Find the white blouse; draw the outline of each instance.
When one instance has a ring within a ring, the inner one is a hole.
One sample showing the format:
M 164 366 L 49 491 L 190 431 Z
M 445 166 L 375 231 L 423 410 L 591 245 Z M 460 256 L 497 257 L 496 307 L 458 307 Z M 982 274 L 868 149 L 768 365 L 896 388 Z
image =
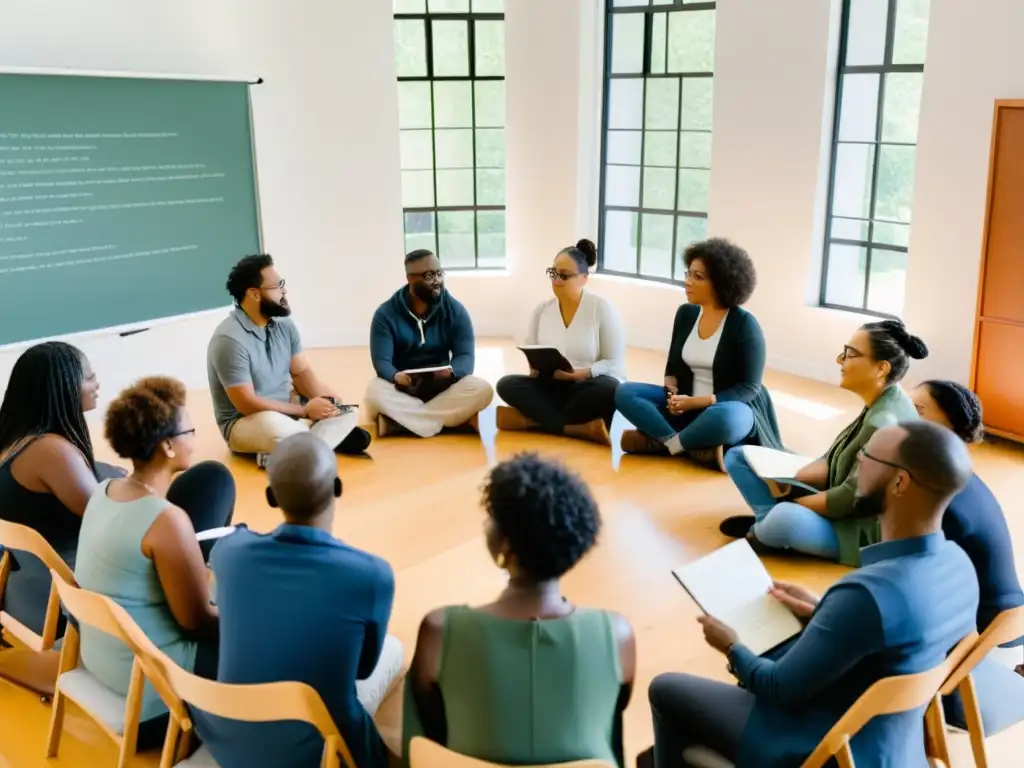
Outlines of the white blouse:
M 683 346 L 681 354 L 683 360 L 693 373 L 693 397 L 714 395 L 713 365 L 728 313 L 722 319 L 714 333 L 706 339 L 701 339 L 699 335 L 699 325 L 703 312 L 703 306 L 695 323 Z
M 576 369 L 591 369 L 592 376 L 609 375 L 621 381 L 626 381 L 625 367 L 626 336 L 621 319 L 612 304 L 600 296 L 584 291 L 577 311 L 568 327 L 564 325 L 557 298 L 550 299 L 540 304 L 533 312 L 525 344 L 550 346 L 558 349 Z

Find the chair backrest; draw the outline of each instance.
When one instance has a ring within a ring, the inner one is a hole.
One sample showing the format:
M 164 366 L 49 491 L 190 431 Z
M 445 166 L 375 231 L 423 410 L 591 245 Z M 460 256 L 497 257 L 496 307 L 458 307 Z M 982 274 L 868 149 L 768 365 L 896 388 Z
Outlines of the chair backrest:
M 74 579 L 72 570 L 40 534 L 31 528 L 6 521 L 0 521 L 0 545 L 7 549 L 23 551 L 30 553 L 42 561 L 51 572 L 57 572 L 67 583 L 72 583 Z M 59 601 L 55 585 L 51 585 L 42 634 L 37 634 L 6 612 L 0 612 L 0 625 L 21 642 L 36 652 L 49 651 L 56 641 L 56 634 L 60 616 Z M 10 567 L 9 556 L 5 554 L 8 571 Z M 3 586 L 6 587 L 6 573 L 3 577 Z
M 456 753 L 437 743 L 423 737 L 414 737 L 410 742 L 410 768 L 499 768 L 499 764 L 484 761 Z M 527 768 L 615 768 L 613 763 L 595 759 L 584 760 L 548 765 L 535 765 Z
M 1024 635 L 1024 605 L 1016 608 L 1000 612 L 982 634 L 966 656 L 953 671 L 943 684 L 940 690 L 941 695 L 950 695 L 989 652 L 997 646 Z
M 942 663 L 931 669 L 921 673 L 885 678 L 877 681 L 865 691 L 823 738 L 816 749 L 803 764 L 802 768 L 822 768 L 831 757 L 844 753 L 844 757 L 838 760 L 840 766 L 853 766 L 849 744 L 851 738 L 874 717 L 899 713 L 923 707 L 929 704 L 943 683 L 968 654 L 977 641 L 978 635 L 973 631 L 959 642 Z

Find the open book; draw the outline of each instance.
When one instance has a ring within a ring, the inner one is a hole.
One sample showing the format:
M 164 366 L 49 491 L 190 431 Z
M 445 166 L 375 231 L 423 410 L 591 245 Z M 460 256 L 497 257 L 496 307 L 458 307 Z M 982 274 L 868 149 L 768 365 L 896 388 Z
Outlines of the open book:
M 400 372 L 408 375 L 411 379 L 411 385 L 402 391 L 425 402 L 429 401 L 446 390 L 454 384 L 454 377 L 438 378 L 434 375 L 439 371 L 452 370 L 450 365 L 439 366 L 404 370 Z
M 767 481 L 774 496 L 781 497 L 786 495 L 785 489 L 779 488 L 781 484 L 817 493 L 819 489 L 796 480 L 796 475 L 799 470 L 816 461 L 814 458 L 758 446 L 747 445 L 742 449 L 750 467 L 758 476 Z
M 525 355 L 532 369 L 545 376 L 553 374 L 557 370 L 568 372 L 574 371 L 574 367 L 557 348 L 543 345 L 524 345 L 518 347 Z
M 444 365 L 442 366 L 430 367 L 404 370 L 399 372 L 414 377 L 452 369 L 450 365 Z
M 768 593 L 774 582 L 747 541 L 741 538 L 687 565 L 674 569 L 672 573 L 704 613 L 717 619 L 736 631 L 740 642 L 757 655 L 763 654 L 802 632 L 802 624 L 792 612 Z

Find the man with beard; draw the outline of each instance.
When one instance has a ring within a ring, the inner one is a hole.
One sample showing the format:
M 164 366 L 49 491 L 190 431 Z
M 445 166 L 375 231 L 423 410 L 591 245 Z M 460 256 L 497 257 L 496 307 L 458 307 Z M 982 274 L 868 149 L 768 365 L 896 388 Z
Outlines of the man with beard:
M 404 257 L 407 283 L 375 312 L 371 327 L 370 353 L 377 377 L 370 384 L 365 395 L 371 418 L 377 416 L 378 437 L 403 430 L 421 437 L 433 437 L 445 428 L 476 427 L 476 417 L 493 399 L 493 389 L 489 383 L 472 375 L 475 361 L 475 342 L 473 326 L 466 308 L 447 292 L 439 259 L 430 251 L 416 250 Z M 426 368 L 439 368 L 430 372 L 410 373 Z
M 941 525 L 947 503 L 965 486 L 973 471 L 965 443 L 945 427 L 921 421 L 880 428 L 859 453 L 856 515 L 881 515 L 882 542 L 861 549 L 862 567 L 839 580 L 822 599 L 795 585 L 776 582 L 770 594 L 785 605 L 806 625 L 797 637 L 759 658 L 744 646 L 733 630 L 711 616 L 699 617 L 707 643 L 728 657 L 730 670 L 742 687 L 682 674 L 662 674 L 653 681 L 649 693 L 655 727 L 654 766 L 678 766 L 684 750 L 700 745 L 713 749 L 740 767 L 782 768 L 801 764 L 852 704 L 876 681 L 891 676 L 919 673 L 939 665 L 958 642 L 974 630 L 980 592 L 974 569 L 964 550 L 944 537 Z M 873 718 L 851 739 L 856 765 L 924 768 L 928 765 L 924 750 L 923 709 Z M 637 765 L 650 764 L 649 752 Z
M 370 444 L 369 433 L 357 427 L 358 409 L 342 406 L 340 399 L 319 381 L 303 352 L 298 330 L 289 316 L 291 312 L 284 281 L 276 270 L 271 255 L 259 254 L 244 257 L 230 272 L 226 287 L 236 304 L 234 311 L 218 326 L 208 347 L 208 378 L 218 424 L 231 450 L 241 454 L 256 454 L 258 465 L 265 466 L 267 456 L 278 442 L 294 434 L 310 431 L 335 451 L 352 454 L 362 453 Z

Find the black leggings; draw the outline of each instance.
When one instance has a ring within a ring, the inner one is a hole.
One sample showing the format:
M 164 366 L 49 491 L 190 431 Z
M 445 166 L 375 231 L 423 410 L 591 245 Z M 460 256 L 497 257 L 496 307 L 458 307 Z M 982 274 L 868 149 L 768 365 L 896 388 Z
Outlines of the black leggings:
M 615 392 L 619 384 L 618 380 L 609 376 L 599 376 L 579 382 L 568 382 L 545 378 L 520 375 L 507 375 L 497 382 L 497 392 L 504 402 L 538 424 L 545 431 L 557 434 L 562 432 L 566 426 L 584 424 L 600 418 L 610 427 L 615 411 Z

